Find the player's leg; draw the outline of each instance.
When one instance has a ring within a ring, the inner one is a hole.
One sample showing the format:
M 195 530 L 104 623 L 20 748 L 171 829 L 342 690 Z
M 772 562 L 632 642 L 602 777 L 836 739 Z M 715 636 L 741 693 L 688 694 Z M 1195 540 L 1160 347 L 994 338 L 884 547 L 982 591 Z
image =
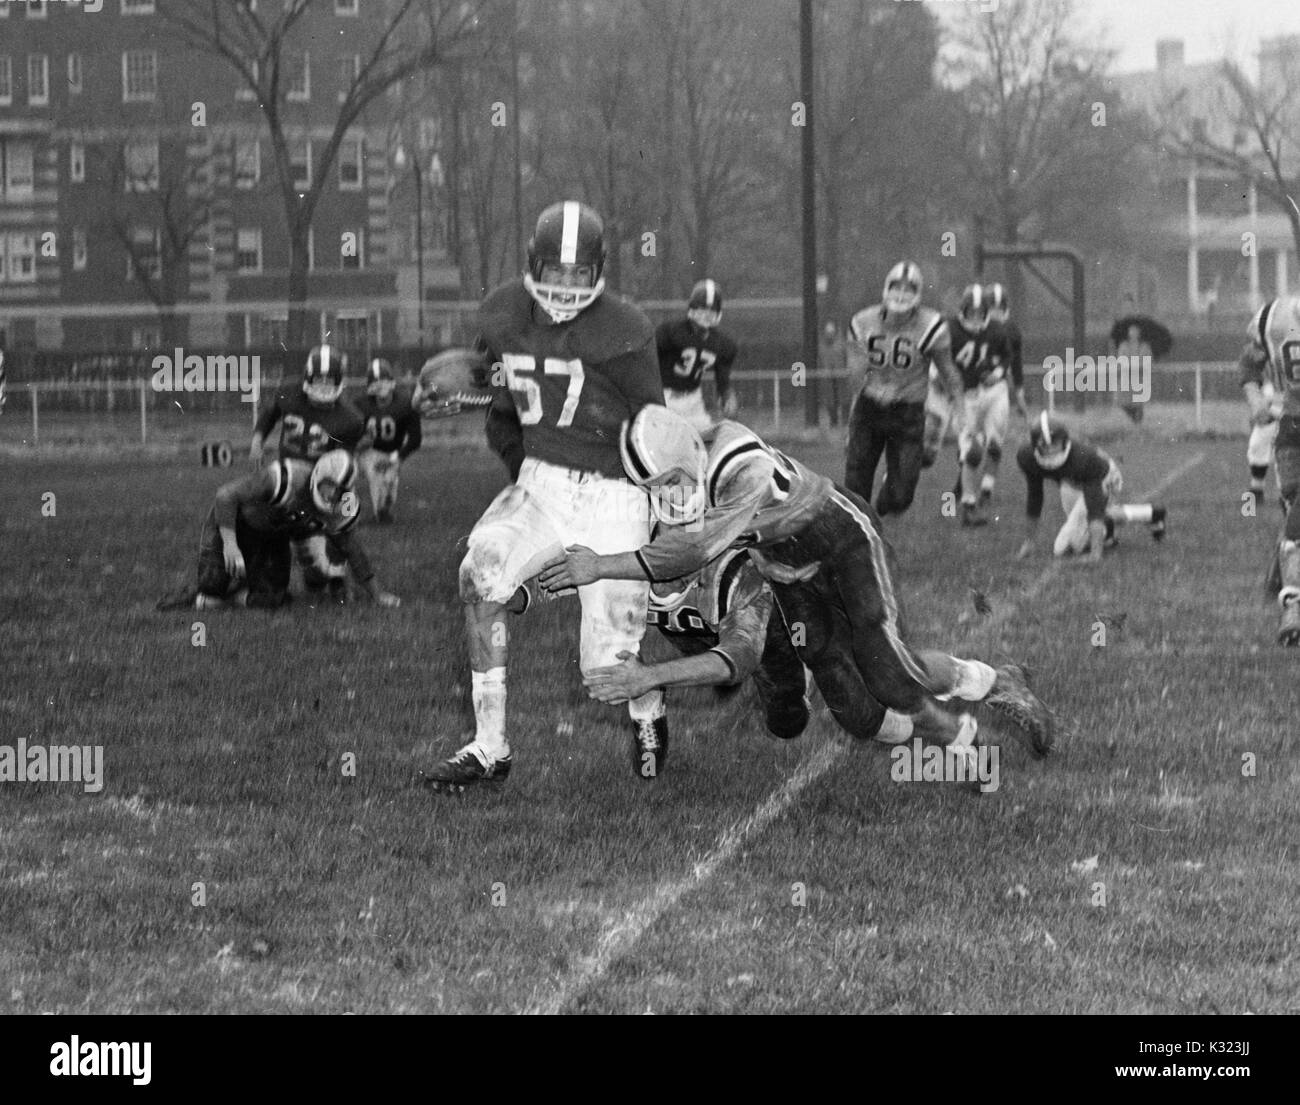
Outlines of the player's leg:
M 933 465 L 941 450 L 952 415 L 952 401 L 932 381 L 928 389 L 925 406 L 925 427 L 922 466 L 927 469 Z
M 1282 419 L 1274 452 L 1279 491 L 1287 513 L 1277 552 L 1278 600 L 1281 611 L 1278 633 L 1278 641 L 1289 648 L 1300 644 L 1300 420 L 1289 416 Z
M 244 604 L 250 608 L 275 609 L 288 603 L 292 561 L 289 539 L 279 536 L 256 535 L 255 539 L 248 542 L 250 547 L 245 556 L 247 575 L 247 588 Z M 246 543 L 241 539 L 241 549 Z
M 907 404 L 895 406 L 895 427 L 886 449 L 886 479 L 882 485 L 877 508 L 879 515 L 900 514 L 906 511 L 913 501 L 923 465 L 926 414 L 923 404 Z
M 979 498 L 980 472 L 984 457 L 985 442 L 980 426 L 980 389 L 972 389 L 965 392 L 962 400 L 964 405 L 964 426 L 958 442 L 959 450 L 961 521 L 963 526 L 983 526 L 988 520 L 978 511 Z
M 385 515 L 390 522 L 397 502 L 401 470 L 401 462 L 397 454 L 393 453 L 391 457 L 391 463 L 383 478 L 383 504 Z
M 850 416 L 846 458 L 845 487 L 869 501 L 872 493 L 875 472 L 886 444 L 887 430 L 883 423 L 886 415 L 880 405 L 860 394 L 853 405 Z
M 580 637 L 580 666 L 584 675 L 598 668 L 616 665 L 622 652 L 637 654 L 645 631 L 649 585 L 642 581 L 604 580 L 578 589 L 582 610 Z M 563 535 L 566 543 L 583 544 L 602 555 L 632 551 L 650 540 L 651 527 L 649 503 L 645 494 L 624 480 L 592 478 L 582 487 Z M 664 693 L 657 688 L 627 703 L 631 722 L 633 771 L 642 779 L 655 779 L 662 770 L 667 759 L 669 739 Z
M 375 519 L 378 520 L 381 508 L 381 492 L 379 472 L 384 454 L 373 448 L 366 448 L 357 457 L 358 463 L 364 475 Z
M 984 468 L 980 483 L 979 500 L 982 506 L 990 502 L 995 488 L 1009 421 L 1010 409 L 1008 384 L 1004 378 L 985 390 L 981 400 L 981 420 L 985 443 Z
M 773 602 L 767 626 L 765 644 L 759 666 L 753 676 L 754 684 L 764 711 L 766 728 L 769 734 L 781 740 L 793 739 L 802 735 L 810 718 L 805 667 L 790 637 L 779 603 Z
M 1062 480 L 1060 491 L 1060 496 L 1062 508 L 1065 515 L 1065 521 L 1055 538 L 1053 548 L 1053 555 L 1059 557 L 1071 554 L 1080 555 L 1088 550 L 1090 542 L 1086 503 L 1082 490 Z
M 323 533 L 319 533 L 293 541 L 293 554 L 301 570 L 308 603 L 313 605 L 328 596 L 329 600 L 341 604 L 346 602 L 347 592 L 346 585 L 348 566 L 346 557 L 334 542 Z
M 1247 451 L 1247 461 L 1250 473 L 1250 493 L 1255 499 L 1257 506 L 1264 502 L 1265 482 L 1272 457 L 1279 424 L 1275 421 L 1263 426 L 1257 425 L 1252 426 Z

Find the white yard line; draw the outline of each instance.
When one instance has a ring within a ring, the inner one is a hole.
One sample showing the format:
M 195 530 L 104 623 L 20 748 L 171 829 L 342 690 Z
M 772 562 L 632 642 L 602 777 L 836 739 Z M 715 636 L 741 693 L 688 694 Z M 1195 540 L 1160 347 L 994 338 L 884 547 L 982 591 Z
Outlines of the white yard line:
M 606 974 L 612 964 L 632 949 L 646 931 L 687 893 L 705 882 L 752 837 L 757 836 L 786 811 L 802 791 L 832 768 L 846 753 L 848 744 L 841 742 L 824 744 L 798 766 L 796 772 L 746 819 L 723 832 L 711 850 L 682 878 L 662 883 L 618 919 L 606 925 L 592 955 L 585 958 L 551 989 L 535 995 L 523 1012 L 533 1015 L 557 1014 Z M 1054 559 L 1024 592 L 979 627 L 986 633 L 1014 615 L 1020 602 L 1032 600 L 1058 572 L 1060 561 Z M 1178 466 L 1142 496 L 1149 502 L 1206 458 L 1201 451 Z

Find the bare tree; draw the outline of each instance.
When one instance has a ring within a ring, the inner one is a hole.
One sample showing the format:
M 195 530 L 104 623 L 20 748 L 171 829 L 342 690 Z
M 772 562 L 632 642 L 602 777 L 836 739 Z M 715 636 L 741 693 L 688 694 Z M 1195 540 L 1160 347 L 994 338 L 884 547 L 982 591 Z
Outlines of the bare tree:
M 360 64 L 335 113 L 331 132 L 307 188 L 297 186 L 290 158 L 294 124 L 289 95 L 301 45 L 300 27 L 309 12 L 323 10 L 330 0 L 287 0 L 273 11 L 250 0 L 169 0 L 158 10 L 187 46 L 226 64 L 256 99 L 267 126 L 290 239 L 287 345 L 293 350 L 305 346 L 309 233 L 320 198 L 345 138 L 369 106 L 396 83 L 471 50 L 477 39 L 477 21 L 490 0 L 387 0 L 371 2 L 369 8 L 383 7 L 382 19 L 371 18 L 359 33 L 370 34 L 359 54 Z

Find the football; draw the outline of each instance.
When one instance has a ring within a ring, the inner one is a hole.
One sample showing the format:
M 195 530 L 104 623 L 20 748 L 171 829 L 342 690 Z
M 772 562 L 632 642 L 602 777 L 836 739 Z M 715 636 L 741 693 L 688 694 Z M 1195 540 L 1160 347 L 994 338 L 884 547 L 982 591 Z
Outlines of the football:
M 433 418 L 453 416 L 473 410 L 484 410 L 492 401 L 491 375 L 484 355 L 465 348 L 452 348 L 442 351 L 427 360 L 420 371 L 413 402 L 423 417 Z

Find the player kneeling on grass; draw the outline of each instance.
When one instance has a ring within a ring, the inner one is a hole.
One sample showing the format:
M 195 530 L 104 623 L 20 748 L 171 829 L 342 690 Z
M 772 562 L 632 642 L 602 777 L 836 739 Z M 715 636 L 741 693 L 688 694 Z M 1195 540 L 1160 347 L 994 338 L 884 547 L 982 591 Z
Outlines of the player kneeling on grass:
M 391 366 L 384 359 L 376 358 L 371 361 L 367 377 L 367 394 L 358 407 L 365 421 L 370 446 L 361 452 L 359 460 L 366 479 L 376 520 L 382 524 L 392 523 L 398 488 L 401 464 L 421 446 L 421 420 L 409 389 L 398 385 Z
M 296 459 L 283 459 L 243 479 L 221 486 L 202 529 L 196 584 L 158 602 L 158 609 L 196 608 L 207 609 L 234 606 L 274 609 L 288 602 L 293 542 L 322 533 L 342 552 L 358 583 L 376 603 L 388 607 L 397 606 L 400 600 L 378 588 L 368 559 L 354 530 L 359 507 L 354 488 L 356 465 L 346 450 L 333 450 L 314 463 Z
M 1044 480 L 1059 482 L 1061 502 L 1066 518 L 1055 539 L 1052 553 L 1059 557 L 1074 554 L 1087 564 L 1101 561 L 1103 550 L 1117 546 L 1116 525 L 1128 522 L 1148 523 L 1154 540 L 1162 540 L 1166 529 L 1166 507 L 1154 504 L 1121 505 L 1115 500 L 1122 488 L 1122 476 L 1116 463 L 1102 450 L 1080 439 L 1072 439 L 1067 429 L 1044 412 L 1031 431 L 1031 440 L 1017 452 L 1017 462 L 1027 481 L 1027 535 L 1016 556 L 1022 560 L 1033 552 L 1044 501 Z
M 649 580 L 653 584 L 691 575 L 731 547 L 759 548 L 784 624 L 801 630 L 795 649 L 829 704 L 847 701 L 870 720 L 843 725 L 859 737 L 873 737 L 885 723 L 887 709 L 908 715 L 920 714 L 928 697 L 981 701 L 1012 718 L 1036 755 L 1046 754 L 1053 740 L 1051 715 L 1029 690 L 1022 670 L 1012 665 L 1000 669 L 936 652 L 917 653 L 903 640 L 900 605 L 878 516 L 865 501 L 774 449 L 741 424 L 724 420 L 710 431 L 706 445 L 687 422 L 663 408 L 646 407 L 622 429 L 621 440 L 625 468 L 632 480 L 648 491 L 657 516 L 665 523 L 651 542 L 633 552 L 602 556 L 583 546 L 569 548 L 539 573 L 540 585 L 552 591 L 604 578 Z

